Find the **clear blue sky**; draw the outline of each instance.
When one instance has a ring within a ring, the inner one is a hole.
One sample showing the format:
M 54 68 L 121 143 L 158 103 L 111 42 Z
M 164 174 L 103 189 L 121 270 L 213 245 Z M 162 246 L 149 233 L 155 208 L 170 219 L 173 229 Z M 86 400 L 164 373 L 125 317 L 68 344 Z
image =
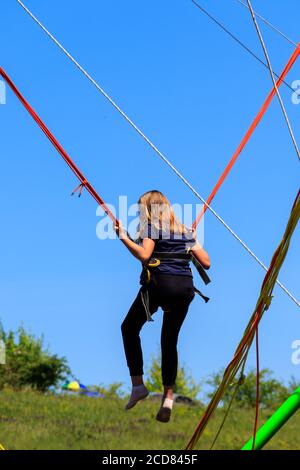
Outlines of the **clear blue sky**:
M 66 356 L 75 375 L 88 384 L 123 382 L 128 387 L 129 378 L 122 344 L 120 326 L 137 291 L 140 266 L 118 241 L 99 241 L 96 236 L 96 204 L 86 193 L 82 199 L 71 198 L 70 193 L 77 183 L 73 175 L 12 93 L 8 91 L 7 104 L 0 106 L 1 132 L 1 227 L 0 316 L 6 329 L 16 329 L 21 323 L 35 335 L 43 334 L 51 352 Z M 91 0 L 84 2 L 27 0 L 27 5 L 99 82 L 204 196 L 208 194 L 271 87 L 269 73 L 204 17 L 189 0 L 117 1 Z M 59 51 L 14 1 L 6 0 L 2 4 L 0 22 L 1 46 L 1 64 L 107 202 L 116 204 L 120 195 L 127 195 L 133 204 L 144 191 L 158 187 L 174 202 L 197 203 L 197 199 L 166 167 L 105 100 Z M 284 230 L 299 184 L 299 165 L 278 104 L 275 100 L 212 205 L 267 265 Z M 211 255 L 213 283 L 206 290 L 212 298 L 207 306 L 198 298 L 194 301 L 182 330 L 178 346 L 180 363 L 188 368 L 196 380 L 201 380 L 229 362 L 256 303 L 264 272 L 212 215 L 206 215 L 205 247 Z M 276 287 L 272 306 L 263 319 L 260 334 L 262 367 L 270 367 L 279 379 L 286 380 L 293 374 L 299 378 L 300 366 L 291 364 L 292 342 L 300 337 L 300 310 Z M 234 1 L 206 1 L 202 3 L 261 56 L 260 46 L 249 14 Z M 298 1 L 255 0 L 254 7 L 295 39 L 299 41 Z M 298 227 L 279 278 L 299 298 L 299 249 L 300 235 Z M 263 32 L 275 71 L 281 71 L 294 48 L 263 25 Z M 142 332 L 145 364 L 149 364 L 151 354 L 158 352 L 162 312 L 156 314 L 154 323 L 146 324 Z M 283 86 L 282 95 L 298 139 L 300 107 L 292 104 L 290 91 Z M 299 61 L 288 77 L 289 82 L 300 78 Z M 248 365 L 255 365 L 252 354 Z

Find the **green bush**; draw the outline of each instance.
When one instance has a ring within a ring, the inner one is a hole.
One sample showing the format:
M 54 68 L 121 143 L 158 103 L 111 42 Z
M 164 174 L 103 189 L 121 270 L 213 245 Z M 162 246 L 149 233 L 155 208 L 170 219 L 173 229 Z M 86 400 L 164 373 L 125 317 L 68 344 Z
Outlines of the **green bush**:
M 293 385 L 291 383 L 289 388 L 283 385 L 283 384 L 273 377 L 273 372 L 268 369 L 264 369 L 260 371 L 260 406 L 267 408 L 277 407 L 288 397 L 290 392 L 289 390 Z M 235 403 L 242 407 L 254 407 L 256 403 L 256 370 L 249 370 L 244 379 L 244 382 L 238 388 L 235 400 Z M 212 391 L 207 394 L 207 398 L 211 399 L 215 391 L 222 381 L 224 372 L 223 370 L 213 374 L 206 383 L 212 387 Z M 237 378 L 226 391 L 222 401 L 225 406 L 229 403 L 236 387 L 238 379 Z
M 96 386 L 94 385 L 87 386 L 90 391 L 94 391 L 104 395 L 107 398 L 116 398 L 120 399 L 124 397 L 125 393 L 122 389 L 123 383 L 121 382 L 113 382 L 112 384 L 106 385 L 100 384 Z
M 199 393 L 201 389 L 201 385 L 197 383 L 184 367 L 178 367 L 178 371 L 177 375 L 176 384 L 174 391 L 175 393 L 186 396 L 192 399 L 195 399 Z M 150 366 L 148 370 L 147 369 L 145 384 L 150 392 L 162 393 L 161 362 L 161 357 L 159 353 L 157 356 L 152 356 L 152 361 Z
M 65 358 L 60 358 L 56 355 L 51 355 L 48 350 L 43 349 L 43 338 L 37 338 L 26 332 L 24 328 L 20 327 L 16 333 L 11 331 L 6 333 L 1 329 L 1 337 L 4 341 L 5 347 L 6 363 L 0 366 L 0 390 L 7 386 L 17 390 L 25 387 L 29 387 L 42 392 L 46 392 L 51 387 L 55 387 L 71 373 Z

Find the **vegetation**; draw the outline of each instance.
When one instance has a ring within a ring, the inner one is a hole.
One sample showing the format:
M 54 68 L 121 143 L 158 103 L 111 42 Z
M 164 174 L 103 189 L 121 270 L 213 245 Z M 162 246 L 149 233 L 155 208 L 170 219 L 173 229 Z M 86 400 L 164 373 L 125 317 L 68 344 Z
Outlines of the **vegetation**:
M 190 406 L 182 404 L 175 404 L 171 421 L 167 424 L 156 422 L 155 417 L 161 401 L 149 397 L 128 412 L 124 411 L 126 398 L 109 397 L 101 398 L 90 398 L 82 396 L 63 396 L 49 393 L 45 394 L 28 390 L 16 392 L 5 388 L 0 394 L 0 443 L 9 449 L 60 449 L 123 450 L 183 450 L 195 429 L 205 409 L 200 405 Z M 239 408 L 235 404 L 224 429 L 216 444 L 215 449 L 240 449 L 252 434 L 254 421 L 254 409 Z M 265 448 L 269 449 L 300 449 L 300 414 L 296 414 Z M 224 409 L 218 409 L 199 443 L 198 449 L 209 449 L 224 415 Z M 273 413 L 268 410 L 261 410 L 260 425 Z
M 175 393 L 187 396 L 192 399 L 195 399 L 199 393 L 201 389 L 201 385 L 196 383 L 190 374 L 186 371 L 185 367 L 179 367 L 177 375 L 176 386 L 174 390 Z M 161 368 L 161 358 L 159 354 L 157 356 L 153 356 L 151 364 L 146 374 L 147 379 L 146 379 L 145 383 L 149 391 L 152 392 L 161 393 L 162 389 Z
M 20 327 L 17 333 L 11 332 L 5 333 L 1 328 L 1 338 L 5 345 L 5 364 L 0 364 L 0 390 L 7 386 L 17 390 L 28 387 L 45 393 L 51 387 L 55 387 L 69 375 L 70 371 L 65 358 L 60 358 L 56 355 L 51 355 L 48 351 L 43 348 L 43 338 L 36 338 L 25 331 L 23 327 Z
M 293 377 L 287 387 L 273 377 L 273 372 L 268 369 L 264 369 L 260 371 L 260 391 L 259 402 L 261 408 L 270 409 L 278 408 L 299 385 Z M 249 370 L 244 378 L 241 385 L 239 385 L 236 393 L 235 402 L 239 407 L 254 408 L 256 403 L 256 370 Z M 214 374 L 208 379 L 207 383 L 211 388 L 211 392 L 207 392 L 207 398 L 211 398 L 214 392 L 221 382 L 224 370 L 219 372 Z M 229 403 L 237 385 L 238 377 L 233 384 L 226 391 L 222 403 L 226 407 Z
M 0 443 L 9 449 L 83 449 L 106 450 L 183 450 L 195 429 L 206 407 L 197 398 L 200 391 L 205 400 L 209 399 L 222 377 L 222 371 L 212 375 L 206 383 L 210 390 L 204 394 L 201 384 L 197 384 L 184 367 L 179 368 L 176 392 L 194 399 L 194 406 L 176 402 L 171 420 L 167 425 L 157 422 L 155 417 L 160 404 L 160 398 L 150 394 L 147 399 L 139 403 L 132 410 L 125 412 L 124 408 L 128 398 L 122 388 L 122 384 L 117 382 L 108 386 L 100 385 L 91 388 L 100 392 L 100 399 L 78 395 L 57 394 L 57 386 L 71 374 L 65 358 L 60 358 L 44 349 L 42 339 L 37 339 L 20 328 L 16 334 L 12 332 L 0 335 L 4 340 L 6 348 L 6 365 L 0 365 Z M 216 444 L 215 449 L 240 449 L 253 433 L 255 394 L 255 372 L 250 370 L 238 391 L 237 396 L 221 435 Z M 274 411 L 299 384 L 293 378 L 287 388 L 274 378 L 272 372 L 266 369 L 261 372 L 260 425 L 271 416 Z M 270 449 L 300 449 L 299 435 L 300 417 L 298 412 L 265 448 Z M 234 383 L 231 389 L 226 393 L 221 407 L 217 410 L 199 443 L 198 449 L 209 449 L 220 425 L 233 391 Z M 147 376 L 146 384 L 151 392 L 161 392 L 161 382 L 160 359 L 159 355 L 153 358 Z

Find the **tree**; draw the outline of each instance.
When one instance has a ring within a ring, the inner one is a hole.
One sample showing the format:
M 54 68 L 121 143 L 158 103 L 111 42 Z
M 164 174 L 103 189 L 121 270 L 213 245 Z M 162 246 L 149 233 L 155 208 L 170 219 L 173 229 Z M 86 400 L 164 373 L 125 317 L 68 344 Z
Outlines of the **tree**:
M 201 385 L 197 383 L 184 367 L 179 367 L 178 370 L 175 388 L 174 387 L 174 392 L 188 397 L 195 400 L 201 389 Z M 159 354 L 156 356 L 152 356 L 152 361 L 147 373 L 145 384 L 150 392 L 154 392 L 161 393 L 162 389 L 161 368 L 161 355 Z
M 288 388 L 289 394 L 291 394 L 297 389 L 300 387 L 300 381 L 293 376 L 292 376 L 288 384 Z
M 20 327 L 16 333 L 11 331 L 7 333 L 2 330 L 1 335 L 5 345 L 6 364 L 0 365 L 0 390 L 5 386 L 9 386 L 15 389 L 20 389 L 27 386 L 42 392 L 47 391 L 50 387 L 57 386 L 59 382 L 65 380 L 71 372 L 65 358 L 60 358 L 56 355 L 51 355 L 48 350 L 43 348 L 43 338 L 36 338 L 32 335 L 27 333 L 23 327 Z
M 260 371 L 260 394 L 259 401 L 261 407 L 271 408 L 279 406 L 288 396 L 289 392 L 287 387 L 273 377 L 273 372 L 267 368 Z M 254 407 L 256 403 L 256 370 L 250 370 L 246 375 L 243 383 L 239 387 L 236 396 L 235 401 L 238 405 L 243 406 Z M 212 375 L 207 382 L 214 390 L 206 395 L 211 399 L 216 389 L 221 384 L 224 372 L 223 370 Z M 225 392 L 222 402 L 226 406 L 230 401 L 238 380 L 238 377 Z

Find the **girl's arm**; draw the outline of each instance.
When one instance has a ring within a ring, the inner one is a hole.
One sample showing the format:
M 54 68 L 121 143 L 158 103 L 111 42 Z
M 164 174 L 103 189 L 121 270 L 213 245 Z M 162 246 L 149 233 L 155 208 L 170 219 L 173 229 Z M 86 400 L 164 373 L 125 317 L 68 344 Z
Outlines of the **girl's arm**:
M 116 232 L 122 242 L 131 253 L 134 256 L 143 263 L 149 260 L 154 250 L 155 242 L 149 238 L 145 238 L 142 243 L 142 245 L 139 245 L 130 239 L 127 234 L 124 230 L 121 223 L 119 226 L 113 226 Z
M 208 270 L 209 269 L 211 264 L 210 262 L 210 258 L 208 254 L 202 247 L 196 238 L 196 229 L 194 228 L 189 229 L 191 230 L 194 240 L 196 240 L 196 243 L 191 250 L 191 251 L 196 258 L 201 264 L 204 268 Z
M 196 258 L 202 265 L 205 269 L 209 269 L 211 265 L 210 258 L 208 254 L 202 247 L 196 238 L 196 230 L 195 228 L 191 228 L 192 235 L 196 243 L 191 250 L 191 251 Z
M 196 258 L 202 265 L 204 268 L 208 270 L 209 269 L 211 264 L 210 262 L 210 258 L 208 254 L 202 247 L 199 242 L 196 242 L 196 243 L 191 250 L 193 254 Z

